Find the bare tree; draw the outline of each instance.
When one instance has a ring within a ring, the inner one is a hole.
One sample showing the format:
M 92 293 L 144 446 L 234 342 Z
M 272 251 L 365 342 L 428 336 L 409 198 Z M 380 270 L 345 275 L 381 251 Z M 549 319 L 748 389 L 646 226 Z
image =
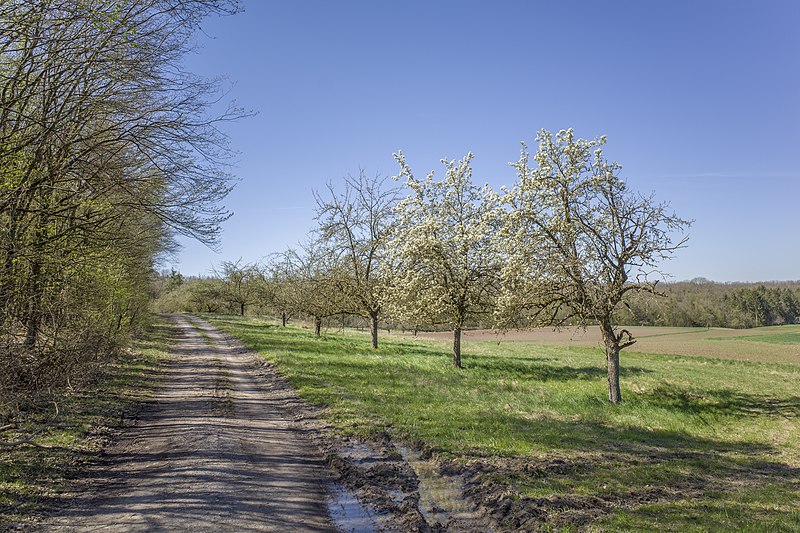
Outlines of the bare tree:
M 291 248 L 283 252 L 271 254 L 265 268 L 266 284 L 264 295 L 267 304 L 280 316 L 282 327 L 286 327 L 288 319 L 296 310 L 293 286 L 295 274 L 295 252 Z
M 378 349 L 378 326 L 381 313 L 382 298 L 388 283 L 388 272 L 381 268 L 381 261 L 385 253 L 386 240 L 393 223 L 393 210 L 398 194 L 397 187 L 385 188 L 385 180 L 378 175 L 368 178 L 362 169 L 357 177 L 347 176 L 342 192 L 337 192 L 332 182 L 327 185 L 328 193 L 325 197 L 315 191 L 320 236 L 339 258 L 342 269 L 339 280 L 346 308 L 341 311 L 364 317 L 370 321 L 372 348 Z
M 628 330 L 616 328 L 613 322 L 614 312 L 628 293 L 647 292 L 656 293 L 660 263 L 684 245 L 688 238 L 682 234 L 689 223 L 674 215 L 667 204 L 656 202 L 652 196 L 643 196 L 632 191 L 619 176 L 621 165 L 604 159 L 601 147 L 605 144 L 605 136 L 590 140 L 576 139 L 571 129 L 559 131 L 555 136 L 543 129 L 537 136 L 538 150 L 534 157 L 536 167 L 531 167 L 528 149 L 523 145 L 520 159 L 514 164 L 518 181 L 504 199 L 510 207 L 506 226 L 509 259 L 504 270 L 506 285 L 500 308 L 507 318 L 527 308 L 531 322 L 539 325 L 598 324 L 604 341 L 608 371 L 608 400 L 614 403 L 621 401 L 619 378 L 619 353 L 636 342 Z
M 222 293 L 221 297 L 239 312 L 240 316 L 244 316 L 247 307 L 258 302 L 261 295 L 261 286 L 265 278 L 258 265 L 254 263 L 244 263 L 241 258 L 236 261 L 223 261 L 219 267 L 214 268 L 214 274 L 222 283 Z
M 313 319 L 316 336 L 320 336 L 323 320 L 330 317 L 341 314 L 345 305 L 343 301 L 343 293 L 336 283 L 341 271 L 335 256 L 330 249 L 326 248 L 321 240 L 314 238 L 310 239 L 301 245 L 299 250 L 289 249 L 285 253 L 290 266 L 290 270 L 287 280 L 293 308 L 307 315 Z

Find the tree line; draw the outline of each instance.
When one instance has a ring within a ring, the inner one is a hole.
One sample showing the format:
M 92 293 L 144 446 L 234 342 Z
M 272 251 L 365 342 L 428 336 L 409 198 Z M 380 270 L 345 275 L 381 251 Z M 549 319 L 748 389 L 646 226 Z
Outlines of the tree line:
M 603 156 L 604 137 L 581 139 L 570 129 L 552 133 L 542 129 L 537 135 L 537 151 L 532 155 L 524 144 L 514 168 L 518 177 L 513 187 L 499 191 L 474 183 L 471 152 L 459 160 L 444 159 L 441 180 L 432 171 L 423 178 L 416 177 L 402 152 L 394 154 L 400 170 L 392 181 L 360 174 L 346 178 L 339 188 L 330 183 L 325 192 L 315 192 L 317 224 L 303 244 L 271 255 L 264 265 L 223 262 L 213 278 L 180 284 L 175 272 L 162 281 L 175 287 L 159 300 L 163 308 L 246 314 L 247 309 L 271 310 L 282 318 L 298 314 L 311 319 L 318 336 L 324 321 L 336 317 L 357 317 L 369 323 L 372 347 L 378 348 L 378 323 L 400 324 L 410 329 L 433 326 L 445 327 L 453 332 L 452 364 L 462 368 L 461 334 L 465 327 L 477 323 L 499 328 L 533 325 L 598 324 L 606 347 L 610 402 L 619 402 L 619 352 L 636 341 L 628 331 L 617 326 L 622 305 L 639 293 L 657 294 L 661 263 L 685 244 L 688 222 L 676 216 L 666 204 L 632 190 L 620 176 L 621 166 Z
M 701 278 L 688 281 L 666 284 L 664 291 L 667 297 L 657 299 L 637 297 L 631 298 L 624 309 L 619 314 L 619 320 L 634 325 L 746 328 L 800 323 L 800 282 L 724 283 L 714 282 Z
M 238 6 L 226 0 L 5 0 L 0 7 L 0 299 L 0 416 L 14 411 L 17 399 L 26 393 L 63 387 L 120 351 L 130 333 L 140 327 L 147 313 L 154 269 L 160 258 L 174 250 L 174 236 L 187 235 L 213 246 L 228 213 L 217 204 L 230 190 L 232 182 L 226 171 L 230 150 L 217 124 L 242 115 L 234 108 L 212 116 L 208 105 L 219 98 L 218 82 L 195 77 L 183 68 L 184 55 L 193 47 L 192 37 L 205 17 L 233 13 Z

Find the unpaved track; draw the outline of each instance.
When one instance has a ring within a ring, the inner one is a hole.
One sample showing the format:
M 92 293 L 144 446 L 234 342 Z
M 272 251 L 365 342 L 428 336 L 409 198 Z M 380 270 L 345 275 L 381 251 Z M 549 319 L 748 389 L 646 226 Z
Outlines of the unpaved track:
M 123 438 L 111 449 L 102 464 L 97 465 L 90 490 L 74 499 L 70 509 L 42 525 L 45 531 L 297 531 L 335 531 L 328 516 L 326 493 L 328 473 L 315 450 L 293 425 L 286 404 L 296 401 L 282 380 L 255 376 L 252 357 L 231 344 L 221 333 L 205 321 L 191 318 L 209 337 L 205 339 L 184 316 L 171 317 L 182 334 L 172 360 L 165 366 L 165 386 L 155 394 L 157 401 L 143 411 L 137 424 L 125 431 Z

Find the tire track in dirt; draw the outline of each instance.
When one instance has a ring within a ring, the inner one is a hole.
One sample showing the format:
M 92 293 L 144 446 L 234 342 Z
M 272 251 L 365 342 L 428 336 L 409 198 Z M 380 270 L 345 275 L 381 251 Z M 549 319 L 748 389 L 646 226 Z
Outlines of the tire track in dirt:
M 281 380 L 258 379 L 253 371 L 252 357 L 227 341 L 223 334 L 204 321 L 194 319 L 202 333 L 185 316 L 172 316 L 182 340 L 172 350 L 173 358 L 164 367 L 164 385 L 156 394 L 155 401 L 143 410 L 136 425 L 127 429 L 120 440 L 108 450 L 101 464 L 94 465 L 89 489 L 73 496 L 70 508 L 43 524 L 45 531 L 163 531 L 170 530 L 255 532 L 260 531 L 337 531 L 329 518 L 327 494 L 331 476 L 314 446 L 300 434 L 302 430 L 293 425 L 287 405 L 296 400 Z

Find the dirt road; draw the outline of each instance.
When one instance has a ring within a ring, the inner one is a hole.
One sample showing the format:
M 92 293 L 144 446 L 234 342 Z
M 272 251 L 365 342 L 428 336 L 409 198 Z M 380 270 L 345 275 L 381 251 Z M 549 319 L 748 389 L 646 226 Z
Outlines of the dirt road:
M 185 317 L 172 317 L 181 334 L 179 345 L 173 348 L 174 357 L 165 367 L 165 385 L 157 394 L 154 403 L 145 408 L 138 421 L 108 453 L 102 464 L 96 466 L 90 490 L 75 496 L 71 508 L 44 524 L 45 531 L 294 531 L 336 531 L 329 517 L 326 490 L 329 485 L 329 473 L 313 446 L 299 434 L 301 430 L 292 423 L 291 405 L 296 399 L 280 378 L 254 374 L 253 356 L 243 352 L 205 321 L 194 319 L 201 332 Z

